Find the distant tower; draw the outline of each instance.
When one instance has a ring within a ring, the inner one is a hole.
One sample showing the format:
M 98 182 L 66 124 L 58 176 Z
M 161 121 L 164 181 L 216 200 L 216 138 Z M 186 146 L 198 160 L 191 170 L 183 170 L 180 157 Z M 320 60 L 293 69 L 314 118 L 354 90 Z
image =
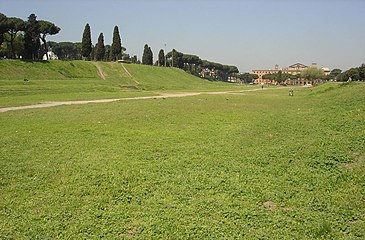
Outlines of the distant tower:
M 316 68 L 317 68 L 317 63 L 312 63 L 311 67 Z
M 278 64 L 275 64 L 275 70 L 278 70 L 279 68 Z

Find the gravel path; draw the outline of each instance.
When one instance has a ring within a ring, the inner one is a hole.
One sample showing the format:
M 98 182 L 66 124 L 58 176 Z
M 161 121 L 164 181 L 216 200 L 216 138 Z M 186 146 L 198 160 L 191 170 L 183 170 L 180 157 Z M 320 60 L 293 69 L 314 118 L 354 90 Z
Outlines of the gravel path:
M 262 89 L 254 89 L 250 90 L 233 91 L 219 92 L 203 92 L 181 93 L 168 93 L 155 96 L 134 97 L 126 98 L 103 99 L 95 100 L 88 100 L 72 101 L 50 102 L 43 103 L 31 105 L 23 106 L 12 107 L 0 108 L 0 113 L 3 112 L 19 110 L 30 109 L 43 108 L 59 106 L 66 105 L 76 105 L 92 103 L 106 103 L 118 101 L 136 100 L 157 99 L 184 97 L 200 95 L 212 95 L 227 94 L 231 94 L 249 92 L 261 90 Z

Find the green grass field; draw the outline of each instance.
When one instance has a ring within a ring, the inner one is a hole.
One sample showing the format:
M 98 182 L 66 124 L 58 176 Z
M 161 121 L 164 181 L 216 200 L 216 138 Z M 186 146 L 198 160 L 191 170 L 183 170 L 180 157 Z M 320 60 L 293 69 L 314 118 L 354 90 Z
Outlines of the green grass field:
M 103 237 L 110 239 L 128 238 L 141 239 L 365 239 L 365 83 L 327 83 L 315 88 L 295 88 L 293 97 L 288 97 L 288 89 L 275 89 L 237 94 L 203 95 L 180 98 L 154 99 L 67 106 L 0 113 L 1 138 L 0 173 L 0 239 L 98 239 Z M 134 65 L 129 65 L 129 71 L 151 90 L 163 90 L 158 81 L 145 83 Z M 168 89 L 173 91 L 190 89 L 182 84 Z M 162 70 L 169 74 L 183 74 L 176 70 Z M 203 90 L 220 88 L 213 84 Z M 6 87 L 2 79 L 1 92 Z
M 120 63 L 73 61 L 37 61 L 33 62 L 17 61 L 0 61 L 0 107 L 18 106 L 53 101 L 80 100 L 86 100 L 110 98 L 118 98 L 138 96 L 156 95 L 160 92 L 170 92 L 183 91 L 187 92 L 196 91 L 219 91 L 236 89 L 236 90 L 248 88 L 242 85 L 217 82 L 210 82 L 188 74 L 181 70 L 174 68 L 163 68 L 149 66 L 129 64 L 125 65 L 126 69 L 131 73 L 132 77 L 127 74 Z

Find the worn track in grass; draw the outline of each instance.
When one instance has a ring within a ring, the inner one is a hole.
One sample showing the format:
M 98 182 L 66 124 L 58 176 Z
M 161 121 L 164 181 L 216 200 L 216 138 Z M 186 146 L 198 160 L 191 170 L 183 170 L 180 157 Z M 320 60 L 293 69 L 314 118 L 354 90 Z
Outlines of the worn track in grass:
M 59 106 L 64 105 L 76 105 L 92 103 L 105 103 L 119 101 L 134 100 L 157 99 L 183 97 L 193 96 L 200 95 L 211 95 L 226 94 L 230 94 L 248 92 L 256 91 L 260 90 L 268 90 L 266 89 L 253 89 L 251 90 L 230 91 L 214 92 L 203 92 L 181 93 L 165 93 L 160 95 L 154 96 L 137 97 L 123 98 L 106 99 L 90 100 L 70 101 L 48 102 L 43 103 L 24 106 L 8 107 L 4 108 L 0 108 L 0 112 L 3 112 L 19 110 L 30 109 L 43 108 Z

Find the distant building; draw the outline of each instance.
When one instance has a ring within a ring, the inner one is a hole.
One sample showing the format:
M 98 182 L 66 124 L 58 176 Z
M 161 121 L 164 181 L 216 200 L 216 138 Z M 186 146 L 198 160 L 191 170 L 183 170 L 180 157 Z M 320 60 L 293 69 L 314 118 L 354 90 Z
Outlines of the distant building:
M 218 77 L 217 72 L 216 70 L 207 68 L 205 68 L 198 74 L 203 78 L 216 78 Z
M 275 65 L 275 69 L 273 70 L 270 69 L 266 70 L 252 70 L 253 74 L 257 74 L 259 79 L 255 79 L 254 82 L 256 84 L 275 84 L 278 82 L 267 79 L 264 79 L 263 76 L 267 74 L 272 74 L 277 73 L 280 71 L 285 74 L 298 75 L 300 74 L 302 70 L 310 68 L 309 67 L 309 66 L 299 63 L 294 63 L 296 64 L 293 64 L 288 67 L 284 67 L 281 69 L 279 69 L 278 64 Z M 310 82 L 304 79 L 300 79 L 296 80 L 288 80 L 283 83 L 289 84 L 296 85 L 301 85 L 310 84 Z M 325 75 L 327 75 L 331 72 L 329 68 L 322 68 L 324 67 L 320 68 L 324 71 Z M 311 67 L 313 67 L 317 68 L 317 64 L 316 63 L 312 63 Z
M 329 75 L 331 71 L 329 68 L 326 68 L 322 66 L 321 69 L 323 70 L 325 75 Z
M 228 82 L 237 83 L 242 83 L 241 79 L 240 79 L 233 75 L 234 76 L 229 76 L 227 80 Z
M 54 60 L 58 60 L 58 56 L 53 52 L 52 51 L 48 51 L 47 53 L 43 55 L 43 60 Z M 47 58 L 48 55 L 48 59 Z

